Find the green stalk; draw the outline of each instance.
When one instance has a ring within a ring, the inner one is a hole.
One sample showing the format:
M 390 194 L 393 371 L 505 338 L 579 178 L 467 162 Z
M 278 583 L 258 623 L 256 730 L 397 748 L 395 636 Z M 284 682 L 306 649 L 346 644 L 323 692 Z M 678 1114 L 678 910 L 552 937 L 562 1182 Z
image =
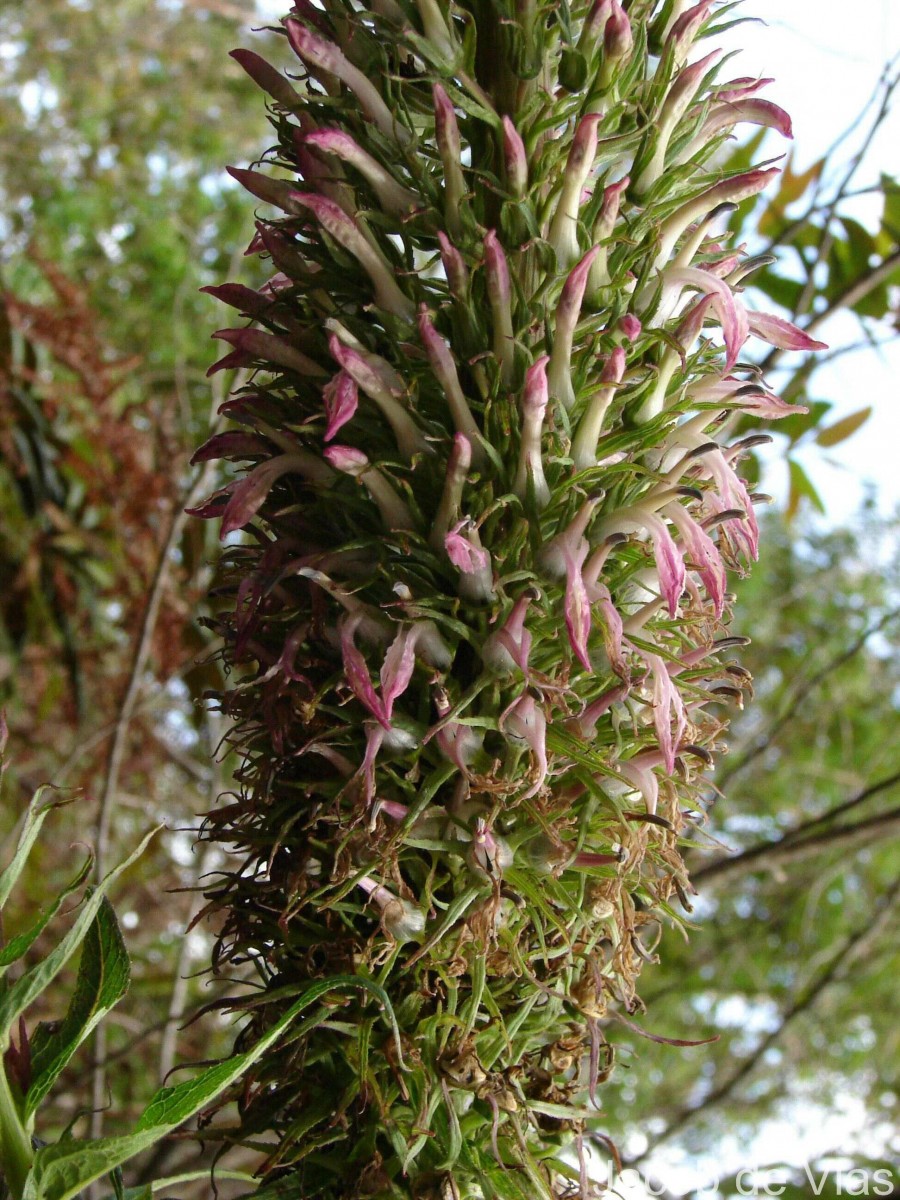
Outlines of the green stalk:
M 0 1171 L 9 1191 L 12 1200 L 21 1200 L 33 1160 L 33 1151 L 30 1138 L 23 1124 L 6 1075 L 5 1067 L 0 1063 Z

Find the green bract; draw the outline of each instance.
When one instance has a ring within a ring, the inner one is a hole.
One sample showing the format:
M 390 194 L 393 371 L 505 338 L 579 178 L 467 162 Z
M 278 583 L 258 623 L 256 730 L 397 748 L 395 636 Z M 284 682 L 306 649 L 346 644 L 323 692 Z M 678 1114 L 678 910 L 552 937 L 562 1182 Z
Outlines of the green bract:
M 604 1129 L 597 1088 L 614 1059 L 604 1032 L 610 1015 L 637 1012 L 636 979 L 663 923 L 691 905 L 679 845 L 703 815 L 707 771 L 747 675 L 729 659 L 727 570 L 757 556 L 753 500 L 734 468 L 747 446 L 732 439 L 740 414 L 777 418 L 791 412 L 739 358 L 748 336 L 804 351 L 819 346 L 783 319 L 747 311 L 738 284 L 751 266 L 727 239 L 727 213 L 767 185 L 775 168 L 728 175 L 716 154 L 739 120 L 791 131 L 788 117 L 702 45 L 717 23 L 712 3 L 597 0 L 590 10 L 521 0 L 299 2 L 283 26 L 304 77 L 298 88 L 250 51 L 234 55 L 270 97 L 277 173 L 233 172 L 278 217 L 260 217 L 252 248 L 271 262 L 272 278 L 259 292 L 233 283 L 210 290 L 252 322 L 217 333 L 232 349 L 215 367 L 257 368 L 225 408 L 238 429 L 217 435 L 198 453 L 249 465 L 199 512 L 220 518 L 228 538 L 217 623 L 234 684 L 222 699 L 242 761 L 240 797 L 209 815 L 205 834 L 238 849 L 243 863 L 208 893 L 225 918 L 216 964 L 253 963 L 263 988 L 248 1000 L 247 1038 L 261 1036 L 311 983 L 355 975 L 386 990 L 400 1029 L 398 1048 L 370 992 L 343 994 L 256 1064 L 239 1092 L 240 1139 L 277 1134 L 265 1171 L 274 1196 L 337 1197 L 547 1197 L 588 1192 L 583 1135 Z

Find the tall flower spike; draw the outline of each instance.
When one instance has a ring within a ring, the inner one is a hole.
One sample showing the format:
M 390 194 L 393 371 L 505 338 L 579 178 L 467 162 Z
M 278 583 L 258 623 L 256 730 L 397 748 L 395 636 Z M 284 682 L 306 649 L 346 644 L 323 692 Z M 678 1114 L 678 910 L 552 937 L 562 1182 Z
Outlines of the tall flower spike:
M 519 1172 L 535 1195 L 562 1195 L 571 1183 L 556 1166 L 579 1150 L 567 1132 L 597 1121 L 602 1018 L 607 1010 L 635 1011 L 641 957 L 628 939 L 634 895 L 643 898 L 642 920 L 670 921 L 667 898 L 686 892 L 686 810 L 697 810 L 694 756 L 706 764 L 722 744 L 726 705 L 739 701 L 746 679 L 720 656 L 731 600 L 726 572 L 756 555 L 758 529 L 739 461 L 750 445 L 732 434 L 743 414 L 776 419 L 797 412 L 739 366 L 747 337 L 805 354 L 822 343 L 776 315 L 748 312 L 740 289 L 757 263 L 730 239 L 730 213 L 776 177 L 776 167 L 733 167 L 718 152 L 738 121 L 790 131 L 785 113 L 759 98 L 760 78 L 719 79 L 713 0 L 583 0 L 561 14 L 535 0 L 480 0 L 477 9 L 440 0 L 296 0 L 284 31 L 307 71 L 291 81 L 247 52 L 239 60 L 267 95 L 276 145 L 256 169 L 233 174 L 272 208 L 250 244 L 271 278 L 258 290 L 231 284 L 213 291 L 252 325 L 222 333 L 230 352 L 213 370 L 249 366 L 259 375 L 222 407 L 237 424 L 198 452 L 239 472 L 198 511 L 223 520 L 228 543 L 214 618 L 229 681 L 220 702 L 240 751 L 240 795 L 208 816 L 207 827 L 225 848 L 252 847 L 243 865 L 209 890 L 223 920 L 216 958 L 224 973 L 265 947 L 265 981 L 245 1019 L 242 1046 L 268 1034 L 285 1013 L 284 996 L 341 991 L 339 1019 L 299 1021 L 257 1066 L 260 1085 L 222 1099 L 239 1100 L 237 1142 L 275 1135 L 267 1183 L 326 1200 L 393 1191 L 427 1198 L 483 1196 L 494 1187 L 490 1163 Z M 416 1055 L 445 1017 L 450 980 L 455 1011 L 437 1054 Z M 566 1112 L 546 1135 L 548 1098 Z M 288 1057 L 297 1065 L 288 1088 L 279 1086 Z M 609 843 L 613 827 L 627 843 L 621 856 Z

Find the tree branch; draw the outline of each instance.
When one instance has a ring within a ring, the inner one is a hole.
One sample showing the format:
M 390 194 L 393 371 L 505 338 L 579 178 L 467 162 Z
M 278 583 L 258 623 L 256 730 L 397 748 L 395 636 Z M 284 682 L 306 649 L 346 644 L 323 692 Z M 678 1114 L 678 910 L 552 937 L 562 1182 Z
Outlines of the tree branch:
M 886 834 L 890 836 L 900 828 L 900 808 L 885 813 L 881 813 L 849 826 L 839 826 L 797 841 L 796 832 L 776 841 L 755 846 L 734 857 L 720 859 L 692 873 L 692 883 L 718 886 L 721 882 L 758 871 L 780 868 L 838 847 L 848 852 L 868 843 L 874 837 Z M 883 782 L 883 788 L 900 780 L 899 774 Z
M 893 609 L 883 615 L 877 623 L 863 631 L 850 646 L 843 650 L 805 680 L 801 680 L 789 694 L 780 713 L 759 736 L 754 744 L 742 757 L 724 765 L 719 772 L 716 780 L 718 787 L 723 788 L 726 782 L 742 771 L 768 749 L 792 718 L 796 709 L 829 675 L 849 661 L 862 649 L 870 638 L 900 617 L 900 609 Z
M 661 1144 L 668 1141 L 701 1114 L 726 1101 L 752 1072 L 770 1048 L 780 1039 L 797 1018 L 810 1009 L 830 985 L 841 980 L 859 959 L 869 954 L 889 924 L 900 890 L 899 880 L 881 897 L 880 910 L 848 935 L 818 977 L 796 996 L 784 1013 L 778 1027 L 762 1038 L 753 1051 L 738 1062 L 737 1067 L 706 1095 L 699 1103 L 679 1109 L 647 1150 L 629 1161 L 627 1165 L 632 1167 L 641 1163 Z

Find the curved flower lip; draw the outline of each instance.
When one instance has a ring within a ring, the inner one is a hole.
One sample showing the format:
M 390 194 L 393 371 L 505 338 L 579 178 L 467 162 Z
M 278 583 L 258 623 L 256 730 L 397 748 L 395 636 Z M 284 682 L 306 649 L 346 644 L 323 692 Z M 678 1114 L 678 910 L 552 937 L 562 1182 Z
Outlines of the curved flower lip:
M 490 567 L 490 559 L 488 553 L 481 545 L 465 535 L 463 531 L 474 528 L 471 519 L 462 519 L 445 536 L 444 543 L 450 561 L 463 573 L 472 574 Z
M 326 442 L 331 441 L 339 431 L 356 413 L 358 406 L 358 391 L 356 382 L 342 369 L 323 389 L 323 400 L 327 422 L 324 438 Z
M 815 352 L 828 349 L 828 344 L 815 339 L 791 322 L 774 314 L 748 311 L 748 320 L 750 333 L 757 337 L 782 350 Z
M 680 267 L 663 270 L 664 287 L 671 284 L 694 288 L 712 297 L 712 305 L 718 315 L 722 328 L 727 352 L 725 370 L 730 370 L 735 364 L 750 332 L 749 318 L 746 309 L 734 295 L 730 286 L 708 271 L 694 267 Z
M 508 739 L 514 742 L 527 745 L 531 752 L 537 768 L 536 780 L 520 799 L 531 799 L 541 788 L 549 770 L 546 746 L 546 730 L 547 724 L 544 712 L 529 692 L 524 692 L 506 711 L 500 718 L 499 727 Z

